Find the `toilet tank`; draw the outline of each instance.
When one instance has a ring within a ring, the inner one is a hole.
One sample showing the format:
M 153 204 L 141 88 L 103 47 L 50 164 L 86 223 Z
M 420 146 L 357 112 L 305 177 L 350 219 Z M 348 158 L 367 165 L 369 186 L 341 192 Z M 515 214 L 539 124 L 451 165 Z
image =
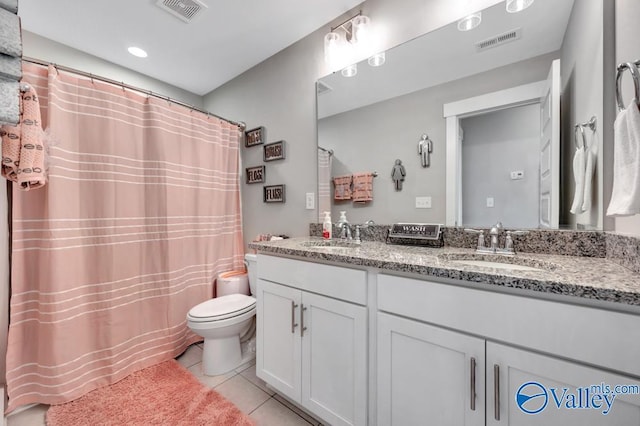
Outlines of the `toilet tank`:
M 248 295 L 250 294 L 247 273 L 243 271 L 230 271 L 219 274 L 216 283 L 216 297 L 219 297 L 232 294 L 243 294 Z
M 245 264 L 247 268 L 248 273 L 248 277 L 250 290 L 252 295 L 256 295 L 257 273 L 257 254 L 245 254 Z

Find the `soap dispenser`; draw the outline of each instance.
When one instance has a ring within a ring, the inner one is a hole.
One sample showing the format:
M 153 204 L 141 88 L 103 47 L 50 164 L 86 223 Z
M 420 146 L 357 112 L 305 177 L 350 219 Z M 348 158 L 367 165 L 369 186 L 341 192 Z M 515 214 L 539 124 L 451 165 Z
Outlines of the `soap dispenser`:
M 324 212 L 325 218 L 324 216 L 323 225 L 323 238 L 326 239 L 331 239 L 332 237 L 332 224 L 330 214 L 330 212 L 326 211 L 328 212 Z

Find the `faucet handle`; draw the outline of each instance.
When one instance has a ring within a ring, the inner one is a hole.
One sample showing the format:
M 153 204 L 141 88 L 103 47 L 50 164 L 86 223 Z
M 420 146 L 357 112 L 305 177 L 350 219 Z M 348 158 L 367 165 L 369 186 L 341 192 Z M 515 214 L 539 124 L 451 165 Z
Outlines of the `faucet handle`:
M 506 231 L 505 248 L 505 250 L 509 251 L 513 251 L 513 242 L 512 235 L 515 236 L 520 235 L 524 235 L 530 233 L 527 231 Z
M 360 235 L 361 225 L 356 225 L 355 227 L 355 231 L 354 236 L 353 238 L 355 243 L 359 244 L 361 243 L 361 239 Z M 362 227 L 367 227 L 367 225 L 363 225 Z
M 467 228 L 463 230 L 468 233 L 478 234 L 477 247 L 477 249 L 481 249 L 485 247 L 484 231 L 482 230 L 478 230 Z

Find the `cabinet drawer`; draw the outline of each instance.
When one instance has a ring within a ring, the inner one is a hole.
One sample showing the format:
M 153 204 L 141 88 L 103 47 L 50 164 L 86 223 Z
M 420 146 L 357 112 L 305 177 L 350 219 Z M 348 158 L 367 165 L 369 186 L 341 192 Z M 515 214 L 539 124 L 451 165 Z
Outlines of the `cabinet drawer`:
M 259 254 L 258 259 L 258 278 L 278 283 L 342 300 L 366 306 L 367 296 L 366 271 L 340 267 Z
M 379 274 L 378 279 L 378 309 L 384 311 L 461 331 L 478 336 L 540 351 L 640 376 L 640 316 L 594 308 L 470 288 L 416 279 Z

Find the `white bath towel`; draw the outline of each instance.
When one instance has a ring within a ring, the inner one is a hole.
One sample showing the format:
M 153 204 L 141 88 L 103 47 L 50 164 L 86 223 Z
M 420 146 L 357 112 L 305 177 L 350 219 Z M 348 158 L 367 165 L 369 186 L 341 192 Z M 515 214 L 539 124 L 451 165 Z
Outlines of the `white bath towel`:
M 585 151 L 583 147 L 580 147 L 576 149 L 573 160 L 573 171 L 575 183 L 575 189 L 573 203 L 570 212 L 574 214 L 580 213 L 583 202 L 585 183 Z
M 584 193 L 581 211 L 585 212 L 590 210 L 592 205 L 592 195 L 593 181 L 595 169 L 596 161 L 596 154 L 592 151 L 591 147 L 588 147 L 585 153 L 585 165 L 584 188 Z
M 612 216 L 632 215 L 640 213 L 640 112 L 635 98 L 627 108 L 619 113 L 614 126 L 614 154 L 613 177 L 613 186 L 611 200 L 607 210 L 607 215 Z

